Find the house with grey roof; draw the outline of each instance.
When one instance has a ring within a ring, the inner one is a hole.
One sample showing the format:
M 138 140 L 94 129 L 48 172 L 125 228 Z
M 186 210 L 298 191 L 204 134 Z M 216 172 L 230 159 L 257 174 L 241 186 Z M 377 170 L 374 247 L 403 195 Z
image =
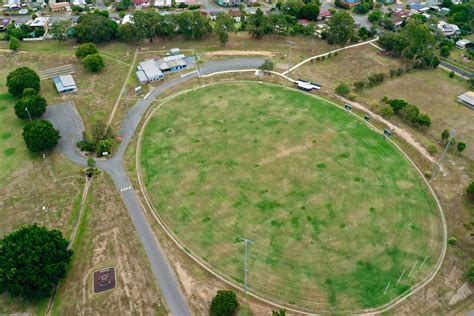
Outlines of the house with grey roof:
M 53 78 L 53 81 L 55 85 L 58 92 L 59 93 L 67 93 L 76 92 L 77 90 L 77 86 L 72 76 L 70 75 L 62 75 Z
M 153 81 L 162 80 L 164 79 L 164 75 L 159 66 L 155 61 L 154 59 L 150 59 L 139 63 L 137 67 L 136 77 L 141 84 L 148 83 Z

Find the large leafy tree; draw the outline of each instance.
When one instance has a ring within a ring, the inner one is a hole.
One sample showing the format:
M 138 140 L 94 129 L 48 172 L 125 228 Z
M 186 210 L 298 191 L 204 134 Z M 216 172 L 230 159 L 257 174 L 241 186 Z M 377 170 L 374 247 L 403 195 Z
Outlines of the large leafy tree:
M 105 67 L 105 64 L 103 58 L 97 53 L 95 54 L 89 55 L 85 57 L 83 61 L 84 67 L 90 71 L 94 72 L 98 72 L 99 71 Z
M 233 315 L 238 306 L 236 295 L 233 291 L 227 290 L 218 290 L 216 295 L 213 299 L 210 306 L 211 314 L 217 316 L 229 316 Z
M 53 39 L 57 40 L 61 42 L 67 41 L 69 33 L 70 30 L 72 26 L 72 22 L 69 20 L 61 20 L 53 23 L 53 24 L 49 30 L 49 34 L 51 34 L 53 38 Z
M 44 227 L 40 227 L 36 225 L 25 226 L 0 239 L 0 292 L 7 292 L 13 296 L 19 296 L 29 299 L 39 299 L 49 296 L 53 287 L 66 275 L 66 268 L 71 259 L 72 251 L 67 249 L 68 243 L 63 237 L 60 231 L 56 230 L 49 230 Z
M 227 32 L 234 31 L 234 20 L 229 14 L 225 13 L 222 13 L 217 16 L 215 25 L 214 30 L 217 35 L 222 46 L 226 46 L 225 45 L 228 40 L 229 37 Z
M 9 93 L 13 95 L 13 96 L 17 96 L 21 95 L 26 88 L 31 88 L 38 92 L 40 91 L 40 79 L 37 73 L 31 69 L 27 67 L 21 67 L 9 73 L 7 77 L 7 85 Z
M 75 53 L 75 56 L 80 59 L 82 59 L 90 55 L 98 53 L 98 51 L 96 45 L 93 43 L 83 43 L 85 44 L 81 44 L 77 49 Z
M 151 43 L 153 40 L 157 34 L 158 29 L 162 18 L 160 14 L 156 12 L 152 11 L 136 11 L 133 16 L 133 26 L 135 30 L 135 41 L 141 41 L 147 38 Z
M 49 151 L 53 149 L 57 144 L 60 138 L 60 134 L 49 121 L 45 120 L 34 120 L 26 125 L 23 130 L 23 137 L 26 145 L 28 149 L 32 152 L 38 152 Z
M 426 54 L 431 54 L 435 46 L 436 42 L 434 35 L 432 34 L 427 25 L 419 21 L 415 20 L 410 20 L 407 24 L 403 29 L 401 35 L 406 41 L 408 45 L 401 52 L 404 57 L 408 58 L 417 59 L 418 57 L 428 55 Z
M 100 14 L 92 13 L 81 16 L 78 20 L 78 23 L 75 28 L 77 41 L 80 43 L 84 43 L 88 42 L 99 43 L 111 40 L 115 37 L 118 27 L 117 23 Z
M 355 25 L 354 21 L 352 17 L 348 12 L 340 10 L 335 13 L 331 18 L 328 23 L 327 40 L 330 44 L 344 45 L 354 37 L 355 33 Z
M 19 119 L 23 119 L 34 118 L 38 118 L 42 116 L 46 111 L 47 103 L 45 99 L 39 95 L 34 94 L 32 95 L 23 96 L 20 100 L 19 99 L 16 103 L 14 107 L 15 113 Z
M 266 28 L 268 23 L 268 19 L 263 13 L 263 11 L 258 8 L 255 14 L 250 15 L 248 18 L 248 22 L 247 27 L 248 31 L 253 37 L 260 38 L 264 36 Z
M 177 16 L 177 21 L 179 32 L 186 38 L 200 39 L 212 31 L 212 28 L 209 22 L 210 21 L 198 12 L 185 12 Z

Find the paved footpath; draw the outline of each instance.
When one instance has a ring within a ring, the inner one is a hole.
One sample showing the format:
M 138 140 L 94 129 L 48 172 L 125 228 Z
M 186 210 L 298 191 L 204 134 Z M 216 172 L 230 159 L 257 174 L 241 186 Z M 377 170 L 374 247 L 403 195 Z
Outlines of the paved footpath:
M 164 83 L 155 89 L 144 99 L 139 99 L 130 109 L 122 123 L 119 133 L 123 139 L 117 151 L 113 157 L 107 160 L 97 161 L 97 167 L 109 174 L 120 193 L 123 201 L 128 211 L 143 246 L 153 272 L 164 296 L 168 307 L 172 315 L 181 316 L 187 316 L 192 314 L 180 287 L 179 283 L 145 216 L 138 198 L 129 179 L 124 167 L 123 156 L 128 145 L 135 133 L 136 129 L 147 109 L 161 93 L 184 82 L 196 77 L 198 73 L 194 72 Z M 87 159 L 77 151 L 76 142 L 82 139 L 82 133 L 84 129 L 81 118 L 73 103 L 69 102 L 48 107 L 45 115 L 60 132 L 62 137 L 58 145 L 59 150 L 70 160 L 81 167 L 87 166 Z M 239 58 L 219 61 L 211 61 L 200 66 L 199 70 L 200 74 L 210 74 L 215 72 L 258 68 L 263 62 L 264 58 Z

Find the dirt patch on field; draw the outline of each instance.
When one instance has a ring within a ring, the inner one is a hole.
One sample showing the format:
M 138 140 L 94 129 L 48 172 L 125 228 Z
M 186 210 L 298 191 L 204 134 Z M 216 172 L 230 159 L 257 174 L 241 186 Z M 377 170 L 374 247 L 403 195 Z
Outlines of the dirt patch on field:
M 228 50 L 222 50 L 218 51 L 215 51 L 204 54 L 208 57 L 221 56 L 263 56 L 269 58 L 271 58 L 276 54 L 268 51 L 254 51 Z

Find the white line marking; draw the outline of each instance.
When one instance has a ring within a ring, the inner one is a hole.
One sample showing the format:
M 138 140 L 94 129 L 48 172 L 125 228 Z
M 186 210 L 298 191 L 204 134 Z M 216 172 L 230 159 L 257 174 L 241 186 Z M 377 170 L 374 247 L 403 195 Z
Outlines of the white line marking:
M 387 285 L 383 294 L 384 295 L 385 295 L 391 283 L 391 281 L 389 281 Z
M 396 284 L 397 287 L 402 278 L 406 270 L 406 268 L 405 268 L 402 273 Z
M 123 188 L 119 191 L 123 192 L 131 189 L 132 187 L 133 186 L 129 186 L 124 188 Z
M 196 71 L 191 71 L 193 72 L 186 73 L 182 75 L 181 74 L 181 78 L 189 75 L 198 72 Z
M 426 256 L 419 268 L 419 270 L 421 270 L 425 263 L 428 257 L 429 256 Z
M 413 266 L 409 274 L 408 273 L 408 277 L 409 279 L 414 270 L 418 262 L 418 258 L 417 260 Z

